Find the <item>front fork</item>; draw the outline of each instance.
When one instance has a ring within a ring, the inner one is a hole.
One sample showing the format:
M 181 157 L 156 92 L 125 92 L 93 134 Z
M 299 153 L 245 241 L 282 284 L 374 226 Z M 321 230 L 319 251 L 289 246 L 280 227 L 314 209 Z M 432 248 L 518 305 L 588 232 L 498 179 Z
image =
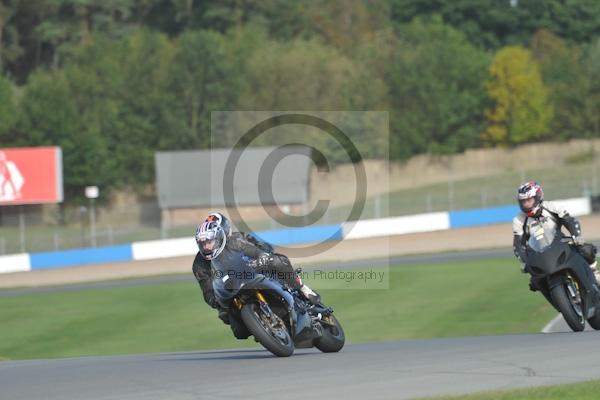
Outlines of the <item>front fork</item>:
M 268 304 L 267 300 L 261 292 L 257 290 L 255 293 L 256 299 L 257 299 L 262 312 L 270 319 L 272 317 L 273 313 L 271 309 Z M 240 311 L 244 304 L 242 302 L 237 296 L 236 298 L 234 298 L 233 302 L 235 306 Z
M 260 306 L 262 312 L 270 319 L 272 318 L 273 314 L 273 313 L 266 300 L 264 296 L 261 292 L 257 290 L 256 293 L 256 297 L 259 302 L 259 306 Z

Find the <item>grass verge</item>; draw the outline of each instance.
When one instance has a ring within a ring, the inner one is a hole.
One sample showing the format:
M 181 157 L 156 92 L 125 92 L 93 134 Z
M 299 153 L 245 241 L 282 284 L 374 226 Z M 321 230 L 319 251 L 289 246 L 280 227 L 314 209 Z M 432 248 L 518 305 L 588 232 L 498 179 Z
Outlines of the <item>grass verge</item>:
M 255 346 L 252 340 L 236 341 L 227 327 L 216 318 L 216 312 L 205 305 L 196 283 L 190 275 L 190 282 L 176 282 L 134 287 L 106 288 L 30 294 L 13 297 L 0 297 L 0 359 L 22 359 L 152 352 L 162 352 Z M 556 314 L 540 295 L 527 290 L 527 277 L 521 274 L 512 258 L 474 261 L 390 268 L 389 289 L 350 290 L 330 289 L 321 291 L 324 301 L 333 307 L 345 330 L 349 342 L 376 341 L 473 335 L 496 335 L 537 331 Z
M 426 399 L 428 400 L 561 400 L 566 399 L 589 400 L 594 400 L 598 399 L 598 393 L 600 390 L 600 380 L 595 380 L 581 383 L 550 386 L 527 389 L 521 389 L 505 391 L 493 391 L 470 394 L 471 395 L 432 397 Z

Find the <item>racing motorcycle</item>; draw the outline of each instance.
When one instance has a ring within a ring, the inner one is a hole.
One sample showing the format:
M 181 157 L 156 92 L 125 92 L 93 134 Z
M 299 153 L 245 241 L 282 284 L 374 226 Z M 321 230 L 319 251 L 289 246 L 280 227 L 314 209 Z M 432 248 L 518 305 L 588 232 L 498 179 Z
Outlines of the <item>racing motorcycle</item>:
M 563 236 L 562 232 L 554 230 L 545 230 L 541 225 L 533 226 L 527 244 L 527 260 L 526 271 L 532 275 L 532 285 L 541 292 L 554 308 L 562 314 L 569 327 L 574 331 L 584 331 L 586 320 L 593 329 L 600 330 L 600 290 L 588 263 L 576 249 L 570 237 Z
M 292 355 L 295 348 L 309 348 L 314 346 L 323 352 L 339 352 L 345 344 L 344 331 L 333 313 L 333 309 L 321 303 L 314 305 L 304 299 L 299 292 L 271 277 L 258 273 L 248 262 L 233 262 L 226 265 L 216 262 L 212 262 L 214 276 L 213 287 L 216 298 L 222 307 L 233 313 L 239 313 L 243 322 L 248 330 L 260 344 L 276 356 L 285 357 Z

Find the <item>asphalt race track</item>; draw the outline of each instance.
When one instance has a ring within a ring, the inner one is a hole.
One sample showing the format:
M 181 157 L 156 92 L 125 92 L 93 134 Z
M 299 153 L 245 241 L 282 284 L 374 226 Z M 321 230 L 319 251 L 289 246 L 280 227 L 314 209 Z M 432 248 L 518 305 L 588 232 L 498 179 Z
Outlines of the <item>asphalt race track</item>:
M 83 399 L 163 400 L 259 398 L 263 399 L 330 398 L 360 399 L 364 398 L 399 399 L 442 394 L 459 394 L 473 391 L 566 383 L 600 378 L 600 333 L 584 332 L 402 341 L 348 345 L 338 354 L 324 354 L 312 349 L 300 350 L 290 358 L 280 359 L 261 349 L 235 350 L 42 360 L 0 362 L 0 398 L 13 400 L 32 399 L 58 400 Z
M 349 344 L 338 354 L 323 354 L 315 349 L 298 350 L 291 358 L 280 359 L 261 349 L 227 350 L 23 361 L 0 361 L 0 399 L 92 400 L 119 399 L 135 400 L 232 399 L 243 398 L 280 399 L 333 398 L 360 399 L 364 398 L 399 399 L 448 394 L 461 394 L 474 391 L 567 383 L 600 378 L 600 332 L 584 332 L 415 340 L 381 343 Z M 17 296 L 38 292 L 149 285 L 187 279 L 191 276 L 174 275 L 119 281 L 91 283 L 59 287 L 26 288 L 0 291 L 0 296 Z M 510 256 L 510 249 L 476 251 L 392 258 L 388 263 L 398 266 L 441 261 L 456 261 Z M 552 330 L 562 330 L 558 321 Z M 356 267 L 364 266 L 364 262 L 356 261 Z M 354 263 L 343 263 L 350 268 Z

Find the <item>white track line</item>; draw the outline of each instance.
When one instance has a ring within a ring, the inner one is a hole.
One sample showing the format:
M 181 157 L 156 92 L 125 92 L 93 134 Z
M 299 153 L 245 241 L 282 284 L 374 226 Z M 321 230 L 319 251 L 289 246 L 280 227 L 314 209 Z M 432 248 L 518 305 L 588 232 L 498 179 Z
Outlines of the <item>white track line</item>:
M 558 315 L 545 325 L 541 331 L 543 333 L 550 333 L 555 332 L 555 326 L 563 320 L 562 314 L 559 313 Z

